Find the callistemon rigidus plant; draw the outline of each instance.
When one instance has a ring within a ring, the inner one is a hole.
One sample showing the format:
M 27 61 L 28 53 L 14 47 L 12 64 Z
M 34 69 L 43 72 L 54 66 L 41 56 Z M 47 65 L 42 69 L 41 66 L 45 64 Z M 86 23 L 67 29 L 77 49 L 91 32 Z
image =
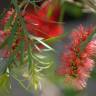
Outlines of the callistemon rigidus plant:
M 66 34 L 65 33 L 62 24 L 64 23 L 58 22 L 62 20 L 61 19 L 60 15 L 64 16 L 63 15 L 61 10 L 62 0 L 12 0 L 8 0 L 9 4 L 10 2 L 10 7 L 8 7 L 8 10 L 4 5 L 4 9 L 0 10 L 0 96 L 13 96 L 11 95 L 10 94 L 10 89 L 12 89 L 11 82 L 11 78 L 17 80 L 19 84 L 27 90 L 32 92 L 32 90 L 37 93 L 42 89 L 43 90 L 41 81 L 47 77 L 45 73 L 49 71 L 50 71 L 52 67 L 51 65 L 54 63 L 53 55 L 52 54 L 56 53 L 54 48 L 51 47 L 52 43 L 56 40 L 61 38 L 62 37 L 68 35 Z M 95 53 L 96 47 L 96 38 L 92 39 L 95 33 L 94 28 L 90 27 L 89 28 L 85 28 L 81 25 L 78 29 L 73 31 L 69 36 L 71 36 L 71 42 L 67 48 L 67 51 L 63 53 L 61 57 L 62 57 L 61 61 L 62 63 L 59 70 L 58 71 L 59 75 L 61 75 L 65 76 L 65 82 L 63 82 L 67 84 L 69 83 L 74 86 L 74 88 L 81 90 L 82 89 L 87 86 L 86 85 L 87 81 L 90 76 L 90 73 L 95 65 L 96 51 Z M 57 77 L 55 78 L 55 69 L 51 71 L 54 71 L 51 75 L 55 79 L 57 80 Z M 3 1 L 4 4 L 4 0 L 0 0 L 0 5 Z M 51 66 L 50 70 L 48 68 Z
M 51 58 L 49 53 L 51 50 L 54 54 L 54 49 L 46 43 L 51 40 L 49 39 L 56 38 L 63 34 L 63 27 L 57 22 L 60 14 L 59 13 L 59 3 L 56 3 L 55 1 L 55 6 L 53 2 L 54 1 L 47 0 L 49 1 L 45 1 L 41 6 L 36 5 L 36 2 L 38 1 L 30 0 L 10 0 L 11 4 L 10 8 L 4 13 L 4 15 L 0 21 L 0 56 L 2 59 L 6 59 L 6 64 L 0 65 L 0 74 L 2 79 L 0 79 L 0 80 L 4 80 L 4 83 L 1 87 L 2 89 L 4 84 L 6 85 L 6 84 L 9 79 L 9 75 L 10 75 L 15 79 L 27 90 L 31 89 L 35 89 L 35 90 L 39 89 L 40 82 L 39 82 L 42 76 L 42 71 L 50 67 L 53 62 L 52 58 Z M 0 94 L 2 94 L 2 96 L 6 96 L 4 94 L 6 93 L 8 95 L 7 93 L 2 91 Z M 30 81 L 29 82 L 26 86 L 26 80 Z M 54 7 L 52 6 L 53 4 L 54 6 Z
M 93 58 L 94 57 L 96 56 L 96 51 L 95 53 L 96 47 L 96 38 L 91 40 L 90 42 L 89 40 L 91 35 L 91 39 L 93 34 L 94 34 L 93 29 L 92 27 L 86 28 L 84 28 L 81 24 L 80 27 L 74 30 L 73 31 L 71 34 L 71 38 L 72 40 L 70 45 L 66 48 L 68 48 L 66 52 L 64 51 L 62 55 L 61 54 L 61 59 L 62 63 L 59 70 L 58 71 L 59 74 L 63 76 L 65 76 L 65 84 L 69 84 L 68 83 L 74 87 L 75 88 L 79 90 L 81 90 L 85 88 L 86 86 L 87 81 L 90 76 L 90 73 L 95 65 L 95 62 Z

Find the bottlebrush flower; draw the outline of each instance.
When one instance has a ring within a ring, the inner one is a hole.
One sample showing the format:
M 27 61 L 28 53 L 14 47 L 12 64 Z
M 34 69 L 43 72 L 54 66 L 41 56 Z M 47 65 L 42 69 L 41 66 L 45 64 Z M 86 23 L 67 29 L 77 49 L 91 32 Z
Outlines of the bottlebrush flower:
M 56 23 L 48 22 L 49 21 L 39 20 L 41 19 L 37 17 L 39 16 L 34 16 L 36 15 L 29 17 L 31 18 L 30 20 L 29 18 L 28 20 L 29 16 L 28 17 L 27 19 L 27 14 L 25 18 L 26 18 L 26 20 L 27 23 L 26 24 L 28 31 L 32 34 L 36 36 L 45 38 L 46 39 L 53 37 L 55 37 L 61 35 L 63 32 L 63 27 L 60 25 Z M 32 24 L 31 21 L 31 20 L 32 20 Z
M 1 45 L 5 40 L 8 35 L 8 32 L 3 32 L 5 31 L 0 30 L 0 47 Z M 5 58 L 9 56 L 9 52 L 7 48 L 2 48 L 4 49 L 0 49 L 0 57 L 4 57 Z
M 62 34 L 63 32 L 63 26 L 59 24 L 55 21 L 53 21 L 57 19 L 57 16 L 55 14 L 57 12 L 55 9 L 51 12 L 53 12 L 52 14 L 53 15 L 49 17 L 51 18 L 48 17 L 47 19 L 47 15 L 46 15 L 48 11 L 48 9 L 50 5 L 50 3 L 46 3 L 43 7 L 42 6 L 39 11 L 38 9 L 35 13 L 35 9 L 32 8 L 34 7 L 29 7 L 29 6 L 26 8 L 25 13 L 23 16 L 25 21 L 26 27 L 28 31 L 29 32 L 33 35 L 37 36 L 38 37 L 44 37 L 42 38 L 47 39 L 49 38 L 58 36 Z M 15 11 L 12 7 L 6 14 L 4 18 L 1 20 L 1 23 L 4 27 L 5 25 L 8 21 L 10 17 Z M 16 45 L 12 44 L 12 49 L 16 48 L 14 46 Z M 8 29 L 9 30 L 10 30 L 9 34 L 10 32 L 11 34 L 11 29 Z M 22 16 L 22 12 L 20 15 Z M 46 5 L 47 4 L 48 4 L 48 6 Z M 55 11 L 56 11 L 55 13 L 54 12 Z M 19 27 L 21 27 L 20 25 Z M 2 38 L 1 40 L 3 40 Z M 16 44 L 17 46 L 17 43 Z
M 96 53 L 96 40 L 94 39 L 90 42 L 89 43 L 86 48 L 86 53 L 87 53 L 92 56 L 94 56 Z
M 45 3 L 48 5 L 44 5 L 44 6 L 40 8 L 41 9 L 36 11 L 38 12 L 36 12 L 31 8 L 27 8 L 27 11 L 26 11 L 24 16 L 27 28 L 30 33 L 36 35 L 34 36 L 42 37 L 46 39 L 53 37 L 55 37 L 61 35 L 63 32 L 63 27 L 59 24 L 57 24 L 59 23 L 53 20 L 56 20 L 58 16 L 57 17 L 55 13 L 57 12 L 58 14 L 58 10 L 56 9 L 55 11 L 55 9 L 51 12 L 54 12 L 51 14 L 53 15 L 49 17 L 51 18 L 47 18 L 48 8 L 50 7 L 49 4 Z
M 24 16 L 24 18 L 26 25 L 27 30 L 32 34 L 36 36 L 45 38 L 46 39 L 53 37 L 55 37 L 61 35 L 63 32 L 63 26 L 56 21 L 58 18 L 60 14 L 59 15 L 60 11 L 60 6 L 57 6 L 55 3 L 55 7 L 52 7 L 52 6 L 51 2 L 53 1 L 46 1 L 48 2 L 44 2 L 43 6 L 41 6 L 39 10 L 35 11 L 36 10 L 32 7 L 27 6 L 29 7 L 27 8 L 26 8 Z M 4 26 L 7 22 L 12 14 L 13 14 L 14 10 L 14 9 L 11 8 L 6 14 L 5 16 L 1 21 L 2 25 Z M 47 16 L 47 14 L 49 10 L 49 7 L 51 11 L 52 9 L 52 13 L 51 16 Z
M 96 47 L 96 39 L 93 40 L 88 43 L 86 47 L 82 52 L 81 48 L 81 44 L 85 41 L 87 40 L 88 36 L 91 36 L 89 35 L 93 32 L 92 28 L 89 27 L 88 29 L 83 27 L 84 26 L 80 26 L 77 30 L 73 31 L 71 35 L 72 39 L 71 45 L 69 46 L 67 54 L 66 52 L 63 53 L 61 57 L 62 57 L 62 64 L 59 70 L 58 71 L 59 75 L 64 75 L 67 81 L 72 83 L 73 86 L 80 90 L 84 88 L 85 86 L 86 88 L 86 83 L 88 79 L 89 76 L 90 78 L 90 73 L 92 70 L 94 66 L 94 60 L 91 58 L 96 55 L 96 51 L 95 53 Z M 70 80 L 67 80 L 68 79 Z
M 0 22 L 3 26 L 5 25 L 10 18 L 11 14 L 12 15 L 14 11 L 15 10 L 11 8 L 9 11 L 7 11 L 4 17 Z

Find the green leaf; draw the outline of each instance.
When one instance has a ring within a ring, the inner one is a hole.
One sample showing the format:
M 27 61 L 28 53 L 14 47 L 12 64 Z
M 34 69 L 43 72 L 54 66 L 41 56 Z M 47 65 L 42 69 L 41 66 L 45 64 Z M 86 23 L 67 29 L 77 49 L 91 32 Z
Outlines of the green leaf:
M 0 76 L 0 95 L 3 96 L 13 96 L 11 95 L 11 91 L 10 88 L 11 90 L 10 85 L 10 81 L 8 76 L 6 75 L 8 74 L 2 74 L 4 75 Z
M 36 62 L 35 67 L 36 72 L 40 72 L 46 70 L 44 69 L 48 69 L 53 63 L 53 61 L 52 56 L 50 59 L 50 55 L 47 54 L 51 51 L 47 51 L 49 52 L 45 54 L 44 52 L 37 53 L 33 53 L 32 56 L 33 60 L 35 60 L 35 64 Z
M 15 50 L 10 56 L 7 61 L 7 65 L 8 67 L 11 63 L 12 64 L 16 63 L 17 65 L 17 60 L 16 62 L 17 56 L 16 58 L 17 53 L 19 50 L 19 46 L 17 46 Z
M 22 40 L 19 47 L 20 49 L 20 60 L 21 64 L 24 64 L 24 47 L 25 43 L 24 40 Z
M 65 96 L 79 96 L 79 95 L 78 91 L 74 90 L 76 89 L 70 88 L 65 88 L 64 91 Z
M 62 22 L 65 14 L 65 6 L 64 5 L 60 8 L 62 8 L 60 14 L 59 21 Z
M 14 6 L 17 13 L 20 13 L 20 10 L 17 4 L 17 0 L 11 0 L 11 2 Z
M 10 64 L 12 64 L 14 60 L 14 54 L 13 54 L 8 58 L 7 65 L 8 66 Z
M 29 82 L 28 89 L 31 89 L 33 87 L 34 90 L 36 91 L 38 89 L 39 77 L 39 73 L 36 72 L 36 61 L 32 58 L 32 54 L 31 51 L 32 53 L 31 46 L 29 43 L 28 50 L 28 64 L 29 62 L 28 70 L 28 74 L 27 72 L 29 79 Z M 31 77 L 29 77 L 29 76 L 30 76 Z
M 48 18 L 49 17 L 51 16 L 53 12 L 52 7 L 49 6 L 47 14 Z
M 55 42 L 59 41 L 66 37 L 68 34 L 68 32 L 63 32 L 65 33 L 59 36 L 55 37 L 53 37 L 48 39 L 42 40 L 47 44 L 51 44 Z
M 28 67 L 30 73 L 31 69 L 30 71 L 32 64 L 31 51 L 31 45 L 29 43 L 28 48 L 28 64 L 29 66 Z
M 18 24 L 17 20 L 18 22 L 17 18 L 16 20 L 13 27 L 11 31 L 11 34 L 8 39 L 8 47 L 10 48 L 12 45 L 13 41 L 15 38 L 16 33 L 18 28 Z
M 11 31 L 11 33 L 9 37 L 7 37 L 5 41 L 0 45 L 0 49 L 4 48 L 7 44 L 8 44 L 8 45 L 10 48 L 12 44 L 14 39 L 15 39 L 15 34 L 17 31 L 18 27 L 17 18 L 15 22 L 15 23 Z
M 52 47 L 45 43 L 42 38 L 36 37 L 32 35 L 28 34 L 30 35 L 28 36 L 30 40 L 36 40 L 36 41 L 44 46 L 49 49 L 53 51 L 55 51 Z
M 8 21 L 5 25 L 4 27 L 4 31 L 5 31 L 9 28 L 10 28 L 11 25 L 14 18 L 14 14 L 12 15 L 11 15 Z

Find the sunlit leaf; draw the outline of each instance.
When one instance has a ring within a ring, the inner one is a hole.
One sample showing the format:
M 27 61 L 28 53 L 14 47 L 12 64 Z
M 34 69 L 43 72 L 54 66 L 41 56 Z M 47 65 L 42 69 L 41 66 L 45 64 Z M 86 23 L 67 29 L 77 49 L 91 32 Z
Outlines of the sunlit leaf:
M 4 74 L 0 76 L 0 95 L 3 96 L 12 96 L 10 90 L 11 92 L 10 87 L 11 89 L 10 83 L 9 76 L 8 78 L 7 74 Z
M 33 36 L 34 35 L 29 35 L 29 38 L 32 40 L 36 40 L 36 41 L 44 46 L 49 49 L 53 51 L 54 51 L 54 49 L 43 41 L 41 38 Z
M 65 33 L 59 36 L 55 37 L 54 37 L 44 40 L 43 41 L 48 44 L 52 44 L 53 43 L 61 40 L 65 38 L 69 33 L 67 32 L 63 32 Z

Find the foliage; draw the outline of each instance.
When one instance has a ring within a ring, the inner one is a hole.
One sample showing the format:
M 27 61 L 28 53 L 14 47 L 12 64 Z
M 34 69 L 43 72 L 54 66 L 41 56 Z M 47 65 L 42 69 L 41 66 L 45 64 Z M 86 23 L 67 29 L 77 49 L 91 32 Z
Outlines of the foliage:
M 36 93 L 40 88 L 40 80 L 45 77 L 49 79 L 56 84 L 60 86 L 65 90 L 64 94 L 67 96 L 76 96 L 78 91 L 72 88 L 67 88 L 68 86 L 63 85 L 63 81 L 67 78 L 64 76 L 62 77 L 55 73 L 58 66 L 55 64 L 56 59 L 54 59 L 56 53 L 55 49 L 51 46 L 53 44 L 59 40 L 64 40 L 64 38 L 71 35 L 67 32 L 64 32 L 64 35 L 63 32 L 64 30 L 62 25 L 64 24 L 62 21 L 63 17 L 67 14 L 65 13 L 71 14 L 74 18 L 81 17 L 83 12 L 82 11 L 84 7 L 83 4 L 87 4 L 88 6 L 92 6 L 89 4 L 90 0 L 87 1 L 87 3 L 82 1 L 82 0 L 78 1 L 60 0 L 61 1 L 55 0 L 50 1 L 34 0 L 10 0 L 9 4 L 8 5 L 10 6 L 6 6 L 5 10 L 0 10 L 0 27 L 2 26 L 2 28 L 0 28 L 0 52 L 1 52 L 0 57 L 0 62 L 4 64 L 0 64 L 0 94 L 3 96 L 11 96 L 12 94 L 12 90 L 11 81 L 10 77 L 11 77 L 18 81 L 19 84 L 28 91 L 31 92 L 33 89 Z M 96 32 L 95 27 L 94 30 L 88 37 L 87 40 L 83 41 L 80 47 L 81 52 L 85 50 L 87 45 L 93 40 L 93 36 L 94 36 Z M 96 77 L 95 67 L 91 75 L 92 77 L 96 78 Z M 40 1 L 44 3 L 39 6 Z M 93 6 L 92 9 L 96 10 L 95 6 Z M 3 0 L 4 4 L 5 0 Z M 3 55 L 3 51 L 5 52 Z M 76 39 L 77 41 L 76 37 L 74 40 Z M 3 61 L 6 60 L 5 62 Z

